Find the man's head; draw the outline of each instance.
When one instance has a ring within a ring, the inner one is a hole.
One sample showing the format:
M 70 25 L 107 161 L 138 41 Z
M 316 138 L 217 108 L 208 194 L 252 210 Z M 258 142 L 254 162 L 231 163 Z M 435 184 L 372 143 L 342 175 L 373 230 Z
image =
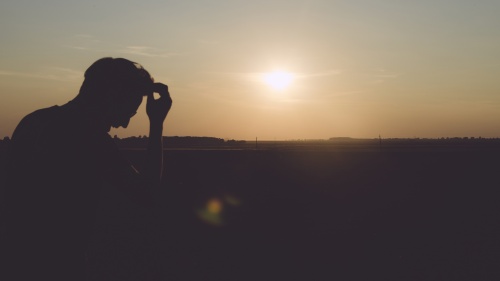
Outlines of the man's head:
M 94 108 L 102 114 L 105 122 L 114 127 L 122 126 L 127 127 L 130 119 L 135 113 L 142 101 L 143 96 L 151 93 L 154 80 L 151 76 L 140 64 L 121 58 L 112 58 L 108 57 L 97 60 L 85 71 L 85 79 L 76 100 L 79 100 Z

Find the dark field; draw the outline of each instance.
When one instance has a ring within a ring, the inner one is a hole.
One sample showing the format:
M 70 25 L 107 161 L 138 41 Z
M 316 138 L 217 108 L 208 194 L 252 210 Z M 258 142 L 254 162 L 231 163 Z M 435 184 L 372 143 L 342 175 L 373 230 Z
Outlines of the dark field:
M 89 280 L 430 280 L 500 280 L 500 224 L 499 220 L 500 148 L 495 146 L 464 145 L 460 146 L 414 145 L 399 146 L 355 145 L 291 145 L 267 143 L 256 149 L 165 150 L 165 187 L 157 196 L 158 210 L 151 212 L 136 207 L 120 194 L 112 191 L 104 192 L 99 221 L 88 251 Z M 144 151 L 123 150 L 133 163 L 140 163 Z

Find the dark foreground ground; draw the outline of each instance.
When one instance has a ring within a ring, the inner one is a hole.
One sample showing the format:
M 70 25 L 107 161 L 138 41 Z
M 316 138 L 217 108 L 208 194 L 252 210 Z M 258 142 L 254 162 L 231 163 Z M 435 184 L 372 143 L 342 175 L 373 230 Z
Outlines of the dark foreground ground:
M 257 150 L 165 150 L 166 167 L 164 190 L 156 197 L 160 207 L 154 214 L 136 207 L 120 194 L 109 191 L 104 193 L 99 222 L 88 250 L 88 271 L 90 280 L 500 280 L 500 222 L 498 190 L 500 186 L 500 149 L 493 147 L 463 146 L 352 146 L 278 148 Z M 134 162 L 139 163 L 144 151 L 126 150 L 125 154 Z

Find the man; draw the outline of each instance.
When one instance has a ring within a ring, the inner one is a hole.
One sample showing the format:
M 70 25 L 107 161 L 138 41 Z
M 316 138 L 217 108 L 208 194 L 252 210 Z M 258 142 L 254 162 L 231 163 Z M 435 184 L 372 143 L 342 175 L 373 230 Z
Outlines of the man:
M 163 123 L 172 103 L 166 84 L 154 83 L 148 72 L 138 64 L 122 58 L 104 58 L 97 61 L 86 70 L 84 81 L 77 96 L 66 104 L 38 110 L 24 117 L 13 133 L 10 159 L 7 167 L 8 177 L 5 195 L 5 224 L 6 260 L 2 265 L 8 265 L 4 272 L 8 272 L 6 280 L 85 280 L 84 252 L 90 232 L 93 228 L 100 191 L 103 187 L 110 185 L 122 190 L 143 204 L 149 204 L 151 191 L 160 185 L 162 173 L 162 137 Z M 149 139 L 144 168 L 139 172 L 123 158 L 108 133 L 111 127 L 127 127 L 142 101 L 143 96 L 147 96 L 146 110 L 150 123 Z M 160 98 L 154 99 L 153 92 L 159 93 Z

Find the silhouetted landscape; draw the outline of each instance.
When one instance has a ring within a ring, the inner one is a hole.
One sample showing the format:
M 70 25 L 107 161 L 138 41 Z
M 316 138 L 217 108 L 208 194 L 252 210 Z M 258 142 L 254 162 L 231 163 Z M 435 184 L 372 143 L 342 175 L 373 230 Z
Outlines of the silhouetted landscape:
M 166 137 L 164 188 L 156 196 L 158 207 L 155 211 L 142 209 L 115 190 L 104 190 L 97 225 L 87 253 L 89 280 L 235 280 L 334 280 L 444 280 L 492 280 L 500 276 L 498 243 L 500 231 L 498 200 L 500 145 L 499 139 L 377 139 L 359 140 L 344 138 L 327 140 L 278 142 L 226 141 L 214 138 Z M 141 138 L 116 140 L 133 165 L 140 166 L 142 162 Z M 4 139 L 2 154 L 8 141 Z

